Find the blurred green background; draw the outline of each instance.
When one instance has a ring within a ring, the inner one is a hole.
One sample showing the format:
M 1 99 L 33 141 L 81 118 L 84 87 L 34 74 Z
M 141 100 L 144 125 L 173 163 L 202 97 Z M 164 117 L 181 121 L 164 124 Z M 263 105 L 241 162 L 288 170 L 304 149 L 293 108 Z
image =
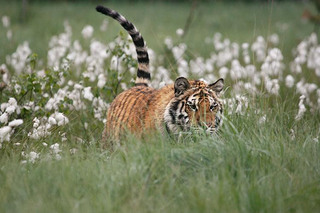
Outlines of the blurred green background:
M 32 50 L 38 54 L 41 58 L 45 58 L 49 40 L 52 36 L 63 32 L 63 22 L 67 19 L 73 29 L 73 39 L 81 39 L 81 30 L 86 25 L 92 25 L 95 30 L 94 37 L 105 42 L 109 42 L 122 30 L 118 23 L 99 14 L 95 10 L 95 5 L 100 4 L 115 9 L 126 16 L 130 21 L 134 23 L 141 32 L 147 42 L 148 47 L 158 53 L 163 51 L 163 42 L 166 36 L 177 38 L 176 29 L 186 27 L 188 18 L 191 17 L 188 33 L 180 42 L 186 43 L 193 54 L 207 55 L 211 52 L 204 41 L 206 37 L 211 37 L 218 32 L 224 37 L 238 43 L 254 41 L 259 34 L 266 38 L 274 33 L 278 33 L 280 42 L 279 47 L 285 55 L 290 54 L 292 49 L 300 40 L 314 31 L 314 24 L 302 19 L 302 15 L 305 9 L 316 15 L 316 8 L 312 1 L 262 1 L 258 0 L 210 1 L 165 1 L 161 0 L 131 1 L 103 1 L 93 0 L 89 1 L 79 0 L 58 0 L 52 1 L 41 0 L 7 1 L 1 0 L 0 18 L 5 15 L 10 17 L 13 37 L 9 42 L 5 39 L 0 39 L 0 63 L 4 63 L 5 55 L 14 52 L 18 44 L 28 41 Z M 109 22 L 107 33 L 100 31 L 99 27 L 106 18 Z M 0 37 L 5 37 L 5 30 L 0 30 Z

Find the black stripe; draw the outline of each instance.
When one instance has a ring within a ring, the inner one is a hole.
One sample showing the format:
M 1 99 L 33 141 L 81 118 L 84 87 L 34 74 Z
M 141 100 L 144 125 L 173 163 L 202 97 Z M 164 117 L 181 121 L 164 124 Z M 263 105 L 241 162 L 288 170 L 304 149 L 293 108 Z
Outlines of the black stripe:
M 112 12 L 112 10 L 108 8 L 106 8 L 100 5 L 99 4 L 96 8 L 97 11 L 106 15 L 110 16 Z
M 132 23 L 128 22 L 125 22 L 121 23 L 121 24 L 125 30 L 126 29 L 128 31 L 130 31 L 134 29 L 134 25 Z
M 172 132 L 170 130 L 167 123 L 165 123 L 165 127 L 167 132 L 170 133 Z
M 136 40 L 140 37 L 142 36 L 140 34 L 137 30 L 136 32 L 130 33 L 130 36 L 134 39 Z
M 118 19 L 120 16 L 120 14 L 115 11 L 114 10 L 112 14 L 110 14 L 110 16 L 120 22 Z
M 175 101 L 177 102 L 172 103 L 170 107 L 172 110 L 177 111 L 179 103 L 179 101 Z
M 146 51 L 136 50 L 136 53 L 139 55 L 147 55 L 148 57 L 148 52 Z
M 147 53 L 148 52 L 144 52 L 140 53 L 142 52 L 138 53 L 137 51 L 137 56 L 141 58 L 145 57 L 148 58 L 149 57 Z
M 178 117 L 178 119 L 181 119 L 185 116 L 181 114 L 180 114 Z
M 176 112 L 174 110 L 170 109 L 169 112 L 169 114 L 172 119 L 172 124 L 175 124 L 176 123 L 176 119 L 175 115 L 176 117 Z
M 144 47 L 144 39 L 140 36 L 139 35 L 138 39 L 135 37 L 134 37 L 130 34 L 136 47 Z
M 180 113 L 182 113 L 182 110 L 185 104 L 185 102 L 182 102 L 182 105 L 180 109 Z
M 149 72 L 139 69 L 138 69 L 137 73 L 137 77 L 146 79 L 150 79 L 151 77 Z
M 141 63 L 148 64 L 149 63 L 149 59 L 148 56 L 146 57 L 138 57 L 138 62 Z
M 148 84 L 144 83 L 136 83 L 135 86 L 143 86 L 148 87 Z

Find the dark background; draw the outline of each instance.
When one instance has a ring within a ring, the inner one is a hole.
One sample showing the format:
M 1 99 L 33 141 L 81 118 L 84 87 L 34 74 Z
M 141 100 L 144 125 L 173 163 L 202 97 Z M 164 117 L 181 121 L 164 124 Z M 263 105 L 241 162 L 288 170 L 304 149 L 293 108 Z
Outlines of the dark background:
M 20 2 L 18 1 L 31 3 L 34 2 L 79 2 L 105 2 L 103 3 L 110 2 L 132 2 L 130 3 L 139 2 L 190 2 L 194 1 L 203 2 L 264 2 L 268 3 L 273 2 L 278 2 L 289 1 L 294 2 L 292 1 L 303 2 L 316 1 L 320 2 L 320 0 L 10 0 L 13 1 Z

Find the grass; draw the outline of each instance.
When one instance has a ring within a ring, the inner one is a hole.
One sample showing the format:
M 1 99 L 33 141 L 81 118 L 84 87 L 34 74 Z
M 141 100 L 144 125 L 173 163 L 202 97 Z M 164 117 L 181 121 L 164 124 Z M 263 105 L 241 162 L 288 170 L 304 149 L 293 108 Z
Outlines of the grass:
M 92 145 L 85 148 L 75 144 L 63 144 L 62 160 L 58 161 L 41 161 L 34 164 L 21 165 L 19 155 L 14 151 L 10 151 L 1 157 L 0 194 L 0 212 L 129 212 L 269 212 L 318 212 L 320 208 L 319 157 L 320 145 L 313 139 L 318 135 L 319 124 L 311 118 L 306 119 L 308 123 L 295 123 L 285 118 L 288 113 L 284 111 L 273 109 L 266 116 L 271 119 L 264 124 L 257 125 L 258 116 L 252 113 L 247 116 L 232 116 L 228 118 L 233 122 L 226 122 L 220 136 L 213 138 L 209 138 L 202 136 L 194 136 L 178 143 L 158 134 L 142 141 L 130 136 L 123 146 L 111 154 Z M 75 145 L 79 150 L 77 154 L 71 156 L 68 149 Z M 295 139 L 291 140 L 290 131 L 290 126 L 296 126 Z
M 234 114 L 228 115 L 219 135 L 213 138 L 199 135 L 191 135 L 179 141 L 157 134 L 140 140 L 130 135 L 114 153 L 99 149 L 100 137 L 103 127 L 86 111 L 69 113 L 70 125 L 56 128 L 50 136 L 39 141 L 21 137 L 28 134 L 23 129 L 11 140 L 24 143 L 18 147 L 12 143 L 0 150 L 0 212 L 191 212 L 320 212 L 320 144 L 319 137 L 320 131 L 319 112 L 312 115 L 308 112 L 300 122 L 294 119 L 297 112 L 297 97 L 287 95 L 270 100 L 266 97 L 256 97 L 244 116 Z M 301 23 L 300 18 L 304 6 L 311 8 L 311 5 L 285 2 L 270 4 L 201 4 L 189 33 L 185 39 L 193 54 L 206 55 L 212 50 L 205 47 L 204 38 L 218 32 L 238 43 L 253 41 L 258 34 L 265 36 L 278 31 L 280 38 L 280 47 L 283 53 L 290 58 L 292 48 L 296 46 L 297 42 L 312 31 L 313 26 Z M 32 49 L 42 58 L 46 57 L 47 45 L 50 37 L 63 31 L 63 20 L 68 19 L 73 29 L 75 38 L 81 39 L 80 30 L 87 24 L 93 25 L 96 30 L 104 18 L 93 10 L 95 5 L 89 3 L 73 4 L 61 3 L 57 4 L 35 3 L 29 6 L 28 20 L 21 24 L 17 15 L 19 4 L 12 2 L 1 2 L 1 17 L 5 11 L 12 19 L 13 41 L 8 43 L 4 38 L 0 40 L 0 63 L 4 63 L 5 55 L 12 53 L 18 44 L 27 39 Z M 120 11 L 136 24 L 148 42 L 149 46 L 157 52 L 161 53 L 165 36 L 175 37 L 175 29 L 183 27 L 190 8 L 188 4 L 119 4 L 111 3 L 111 7 Z M 49 145 L 61 141 L 60 131 L 64 130 L 69 139 L 61 144 L 61 160 L 51 160 L 49 148 L 42 145 L 43 141 Z M 95 37 L 109 41 L 117 35 L 120 28 L 117 23 L 110 21 L 108 33 L 95 32 Z M 42 158 L 35 163 L 22 164 L 21 151 L 27 153 L 37 149 Z M 256 111 L 261 111 L 267 118 L 266 123 L 259 123 L 261 115 Z M 280 31 L 279 24 L 285 23 L 290 27 L 284 31 Z M 76 154 L 69 153 L 72 148 L 77 148 Z M 88 123 L 89 127 L 85 128 L 83 123 Z

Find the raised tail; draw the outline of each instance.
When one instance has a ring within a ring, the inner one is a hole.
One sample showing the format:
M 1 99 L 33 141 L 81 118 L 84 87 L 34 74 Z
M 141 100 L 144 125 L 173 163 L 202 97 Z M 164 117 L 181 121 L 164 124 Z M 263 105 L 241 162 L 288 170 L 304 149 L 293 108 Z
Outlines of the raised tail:
M 99 6 L 96 7 L 96 10 L 101 13 L 111 17 L 119 22 L 122 26 L 129 34 L 131 36 L 136 49 L 138 61 L 138 68 L 136 82 L 135 80 L 136 85 L 144 85 L 148 86 L 150 82 L 149 62 L 149 58 L 146 46 L 144 40 L 142 36 L 134 25 L 130 22 L 123 16 L 117 12 L 113 10 L 99 5 Z

